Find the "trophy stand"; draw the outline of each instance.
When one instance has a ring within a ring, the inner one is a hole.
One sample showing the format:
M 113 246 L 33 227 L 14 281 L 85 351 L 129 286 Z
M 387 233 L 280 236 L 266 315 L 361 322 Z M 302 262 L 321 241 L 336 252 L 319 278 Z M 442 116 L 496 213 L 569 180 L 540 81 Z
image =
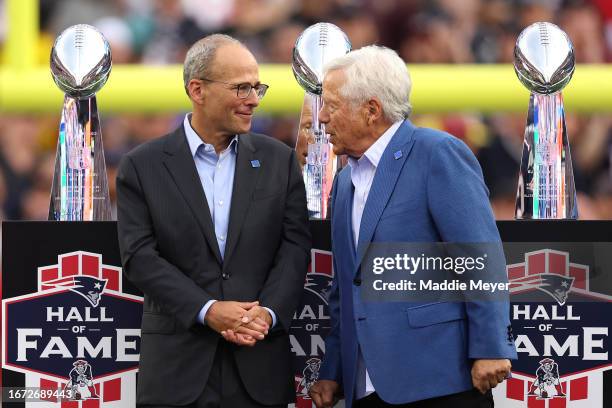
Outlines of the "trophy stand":
M 547 219 L 562 219 L 566 218 L 577 219 L 576 195 L 570 150 L 566 128 L 562 94 L 559 92 L 551 95 L 532 93 L 530 99 L 517 194 L 516 213 L 516 218 Z
M 307 195 L 308 210 L 310 218 L 319 219 L 324 219 L 328 218 L 328 212 L 329 200 L 333 179 L 338 169 L 338 158 L 333 152 L 332 146 L 329 142 L 329 137 L 325 131 L 325 125 L 319 122 L 318 115 L 322 105 L 322 99 L 320 95 L 315 95 L 309 94 L 312 105 L 312 123 L 307 151 L 307 157 L 303 172 Z
M 49 211 L 49 220 L 81 221 L 90 221 L 94 220 L 103 221 L 111 220 L 111 208 L 101 132 L 95 96 L 81 99 L 71 97 L 66 94 L 62 111 Z

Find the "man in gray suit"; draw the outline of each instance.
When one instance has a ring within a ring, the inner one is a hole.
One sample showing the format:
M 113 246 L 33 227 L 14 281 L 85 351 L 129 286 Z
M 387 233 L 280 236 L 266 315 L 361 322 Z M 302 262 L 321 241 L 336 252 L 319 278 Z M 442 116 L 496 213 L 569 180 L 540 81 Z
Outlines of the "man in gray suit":
M 184 66 L 184 86 L 194 108 L 180 127 L 168 135 L 139 146 L 123 158 L 117 178 L 119 240 L 125 274 L 145 294 L 138 393 L 138 406 L 239 407 L 287 406 L 295 396 L 288 331 L 293 313 L 300 300 L 309 256 L 310 243 L 304 186 L 297 159 L 292 149 L 271 138 L 249 132 L 253 112 L 268 88 L 259 82 L 258 65 L 252 54 L 239 41 L 224 35 L 213 35 L 196 42 L 187 54 Z

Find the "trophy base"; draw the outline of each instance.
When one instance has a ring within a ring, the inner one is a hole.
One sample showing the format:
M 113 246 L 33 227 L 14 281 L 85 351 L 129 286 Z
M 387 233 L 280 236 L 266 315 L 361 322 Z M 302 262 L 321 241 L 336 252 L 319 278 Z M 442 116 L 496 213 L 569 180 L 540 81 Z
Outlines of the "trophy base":
M 89 98 L 78 99 L 66 96 L 64 102 L 61 119 L 49 211 L 49 220 L 62 221 L 111 221 L 111 208 L 100 126 L 95 95 Z
M 547 95 L 532 93 L 530 99 L 517 192 L 515 215 L 515 219 L 578 219 L 576 194 L 570 150 L 565 123 L 563 100 L 561 93 Z

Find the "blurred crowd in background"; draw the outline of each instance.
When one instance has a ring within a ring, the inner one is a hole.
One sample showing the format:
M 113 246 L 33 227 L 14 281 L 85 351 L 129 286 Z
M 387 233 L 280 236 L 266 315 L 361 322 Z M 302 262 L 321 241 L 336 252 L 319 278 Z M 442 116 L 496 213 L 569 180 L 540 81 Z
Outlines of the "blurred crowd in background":
M 54 38 L 65 28 L 76 23 L 89 23 L 99 28 L 111 43 L 114 64 L 182 64 L 186 51 L 192 43 L 209 33 L 222 32 L 235 36 L 245 43 L 261 63 L 291 63 L 291 54 L 296 38 L 309 25 L 322 21 L 332 22 L 344 30 L 355 48 L 374 43 L 394 48 L 409 64 L 424 63 L 511 63 L 517 34 L 526 26 L 537 21 L 552 21 L 567 32 L 574 44 L 578 64 L 612 63 L 612 1 L 606 0 L 155 0 L 40 0 L 40 65 L 48 65 L 49 52 Z M 47 219 L 60 112 L 58 105 L 58 115 L 0 115 L 0 206 L 2 219 L 29 220 Z M 497 219 L 513 219 L 517 178 L 528 103 L 526 99 L 525 113 L 424 115 L 410 117 L 416 124 L 444 130 L 463 140 L 471 147 L 481 163 Z M 566 119 L 572 152 L 581 219 L 612 219 L 612 114 L 576 115 L 569 112 Z M 185 112 L 160 115 L 105 115 L 101 106 L 103 138 L 112 200 L 115 200 L 115 179 L 117 166 L 123 154 L 138 144 L 165 134 L 181 123 Z M 299 113 L 281 118 L 258 113 L 252 130 L 267 134 L 293 146 L 298 129 Z M 0 0 L 0 49 L 6 35 L 6 0 Z

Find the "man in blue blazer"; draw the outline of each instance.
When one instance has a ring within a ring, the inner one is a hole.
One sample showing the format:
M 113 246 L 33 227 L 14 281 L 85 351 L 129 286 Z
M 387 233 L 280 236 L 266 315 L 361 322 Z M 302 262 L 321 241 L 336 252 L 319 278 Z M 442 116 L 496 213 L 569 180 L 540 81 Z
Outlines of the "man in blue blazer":
M 311 387 L 310 394 L 317 407 L 330 407 L 343 394 L 348 407 L 493 407 L 491 390 L 510 374 L 510 359 L 517 359 L 510 326 L 508 301 L 430 302 L 364 302 L 361 297 L 361 264 L 370 242 L 446 242 L 499 243 L 500 239 L 479 165 L 471 152 L 463 142 L 444 132 L 416 127 L 409 121 L 411 80 L 405 64 L 394 51 L 383 47 L 369 46 L 342 56 L 326 67 L 320 120 L 325 123 L 336 153 L 349 155 L 349 165 L 340 172 L 335 181 L 332 199 L 332 246 L 334 258 L 335 277 L 329 300 L 332 328 L 326 340 L 326 351 L 318 382 Z

